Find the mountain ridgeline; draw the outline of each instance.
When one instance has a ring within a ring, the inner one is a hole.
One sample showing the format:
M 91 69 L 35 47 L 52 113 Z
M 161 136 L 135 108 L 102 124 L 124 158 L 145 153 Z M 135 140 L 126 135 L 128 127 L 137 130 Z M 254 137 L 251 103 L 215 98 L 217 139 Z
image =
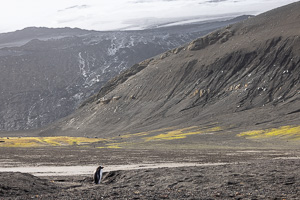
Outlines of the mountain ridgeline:
M 248 15 L 231 20 L 210 22 L 137 31 L 125 31 L 101 32 L 67 28 L 60 28 L 54 29 L 33 27 L 10 33 L 0 34 L 0 67 L 1 71 L 0 78 L 0 130 L 20 130 L 37 128 L 50 123 L 71 113 L 87 98 L 98 91 L 106 82 L 123 71 L 136 63 L 191 41 L 211 31 L 247 18 Z
M 300 3 L 298 2 L 271 11 L 213 32 L 186 45 L 171 50 L 135 65 L 106 83 L 99 92 L 83 103 L 81 108 L 66 118 L 40 131 L 40 135 L 102 136 L 117 135 L 121 133 L 143 131 L 175 126 L 185 127 L 216 123 L 229 129 L 242 129 L 265 128 L 284 125 L 292 125 L 299 124 L 300 116 L 299 106 L 300 102 L 300 22 Z

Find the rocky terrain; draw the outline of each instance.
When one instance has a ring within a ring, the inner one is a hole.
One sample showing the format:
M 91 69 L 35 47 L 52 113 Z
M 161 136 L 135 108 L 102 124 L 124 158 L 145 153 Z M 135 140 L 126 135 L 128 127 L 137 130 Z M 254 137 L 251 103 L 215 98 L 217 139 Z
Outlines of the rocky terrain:
M 67 28 L 56 28 L 58 29 L 32 27 L 14 32 L 0 34 L 0 67 L 1 71 L 0 80 L 0 130 L 6 130 L 11 131 L 37 128 L 52 122 L 69 114 L 77 108 L 80 103 L 91 95 L 99 91 L 102 85 L 122 71 L 141 61 L 191 41 L 213 30 L 247 18 L 247 15 L 227 21 L 209 21 L 196 24 L 191 24 L 138 31 L 101 32 Z
M 59 135 L 108 137 L 121 135 L 125 133 L 134 133 L 161 129 L 175 126 L 181 128 L 196 126 L 210 126 L 216 123 L 224 132 L 237 133 L 244 131 L 271 128 L 277 128 L 281 126 L 299 126 L 300 114 L 299 110 L 300 96 L 300 40 L 299 35 L 300 3 L 294 3 L 287 6 L 273 10 L 242 22 L 215 31 L 186 45 L 171 50 L 157 56 L 141 62 L 112 79 L 96 94 L 83 103 L 80 109 L 59 122 L 40 131 L 39 135 L 44 136 Z
M 90 161 L 97 157 L 105 167 L 110 164 L 118 164 L 120 170 L 127 163 L 136 162 L 141 169 L 104 171 L 102 182 L 99 186 L 93 183 L 92 174 L 77 176 L 50 176 L 38 177 L 24 173 L 0 172 L 0 199 L 298 199 L 299 195 L 300 179 L 299 175 L 300 169 L 299 150 L 284 150 L 280 149 L 266 150 L 210 149 L 202 150 L 188 150 L 158 151 L 154 149 L 146 151 L 126 150 L 96 149 L 87 152 L 80 148 L 73 147 L 61 149 L 52 148 L 53 155 L 47 158 L 42 156 L 40 161 L 33 159 L 37 155 L 50 149 L 30 149 L 29 153 L 25 153 L 23 148 L 23 156 L 18 158 L 12 152 L 4 150 L 13 160 L 18 161 L 18 166 L 32 162 L 33 166 L 49 164 L 83 165 L 87 166 L 90 162 L 94 164 L 98 161 Z M 168 167 L 152 169 L 142 169 L 147 162 L 154 163 L 166 162 Z M 178 161 L 184 164 L 192 161 L 199 163 L 199 166 L 177 167 L 172 163 Z M 82 163 L 78 158 L 87 159 Z M 58 159 L 60 155 L 64 155 L 62 159 Z M 21 151 L 21 149 L 17 149 L 14 153 Z M 1 158 L 6 157 L 2 153 Z

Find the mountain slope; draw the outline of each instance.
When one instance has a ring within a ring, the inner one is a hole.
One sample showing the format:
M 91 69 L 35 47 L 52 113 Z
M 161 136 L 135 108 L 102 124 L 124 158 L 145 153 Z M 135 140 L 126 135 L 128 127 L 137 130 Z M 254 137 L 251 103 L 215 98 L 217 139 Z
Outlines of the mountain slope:
M 274 127 L 285 125 L 299 125 L 300 114 L 299 110 L 300 98 L 300 40 L 299 35 L 300 3 L 296 3 L 265 13 L 238 24 L 216 31 L 185 46 L 167 52 L 149 60 L 142 62 L 107 83 L 97 95 L 92 98 L 80 109 L 59 123 L 40 132 L 41 135 L 49 135 L 56 134 L 98 136 L 116 135 L 126 132 L 132 132 L 157 129 L 164 127 L 179 126 L 184 127 L 212 123 L 218 123 L 222 126 L 232 129 L 252 129 Z
M 300 98 L 300 38 L 299 34 L 300 26 L 299 22 L 300 18 L 300 3 L 296 3 L 265 13 L 238 24 L 229 26 L 198 39 L 185 46 L 170 51 L 140 63 L 108 82 L 99 93 L 84 103 L 83 107 L 56 125 L 41 132 L 42 135 L 60 134 L 97 136 L 114 135 L 122 133 L 156 129 L 164 127 L 179 126 L 184 127 L 209 123 L 218 123 L 223 126 L 249 129 L 299 123 L 300 114 L 299 110 Z
M 138 62 L 188 42 L 215 29 L 248 17 L 244 16 L 240 18 L 234 19 L 228 21 L 210 22 L 199 24 L 193 24 L 140 31 L 104 32 L 89 31 L 78 29 L 64 28 L 54 29 L 33 27 L 10 33 L 0 34 L 0 67 L 1 71 L 0 78 L 0 130 L 19 130 L 36 128 L 52 122 L 69 114 L 77 108 L 80 103 L 92 94 L 99 91 L 102 85 L 125 69 Z

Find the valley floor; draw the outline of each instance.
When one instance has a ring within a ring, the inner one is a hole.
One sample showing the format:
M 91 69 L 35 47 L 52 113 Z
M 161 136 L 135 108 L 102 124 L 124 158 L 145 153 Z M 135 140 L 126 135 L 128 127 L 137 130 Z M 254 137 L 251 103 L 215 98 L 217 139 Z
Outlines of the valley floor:
M 261 149 L 257 148 L 247 149 L 193 149 L 180 150 L 172 149 L 167 150 L 157 149 L 100 149 L 89 147 L 69 146 L 65 147 L 12 148 L 1 148 L 0 163 L 0 168 L 12 169 L 16 167 L 67 166 L 71 167 L 86 166 L 88 173 L 79 174 L 75 173 L 71 176 L 42 176 L 43 174 L 35 176 L 26 173 L 10 172 L 0 172 L 0 199 L 134 199 L 297 199 L 300 195 L 300 150 L 278 149 Z M 88 174 L 91 167 L 102 164 L 106 170 L 100 185 L 93 184 L 92 173 Z M 111 168 L 112 164 L 116 168 Z M 153 168 L 155 166 L 162 168 Z M 135 166 L 130 168 L 127 166 Z

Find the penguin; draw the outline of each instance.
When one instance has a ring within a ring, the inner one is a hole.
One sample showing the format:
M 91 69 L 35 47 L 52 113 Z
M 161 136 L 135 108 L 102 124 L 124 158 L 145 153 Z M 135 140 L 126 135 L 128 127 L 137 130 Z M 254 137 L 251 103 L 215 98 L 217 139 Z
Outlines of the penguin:
M 96 169 L 96 170 L 94 174 L 94 183 L 96 184 L 100 184 L 102 176 L 103 170 L 104 167 L 100 166 Z

